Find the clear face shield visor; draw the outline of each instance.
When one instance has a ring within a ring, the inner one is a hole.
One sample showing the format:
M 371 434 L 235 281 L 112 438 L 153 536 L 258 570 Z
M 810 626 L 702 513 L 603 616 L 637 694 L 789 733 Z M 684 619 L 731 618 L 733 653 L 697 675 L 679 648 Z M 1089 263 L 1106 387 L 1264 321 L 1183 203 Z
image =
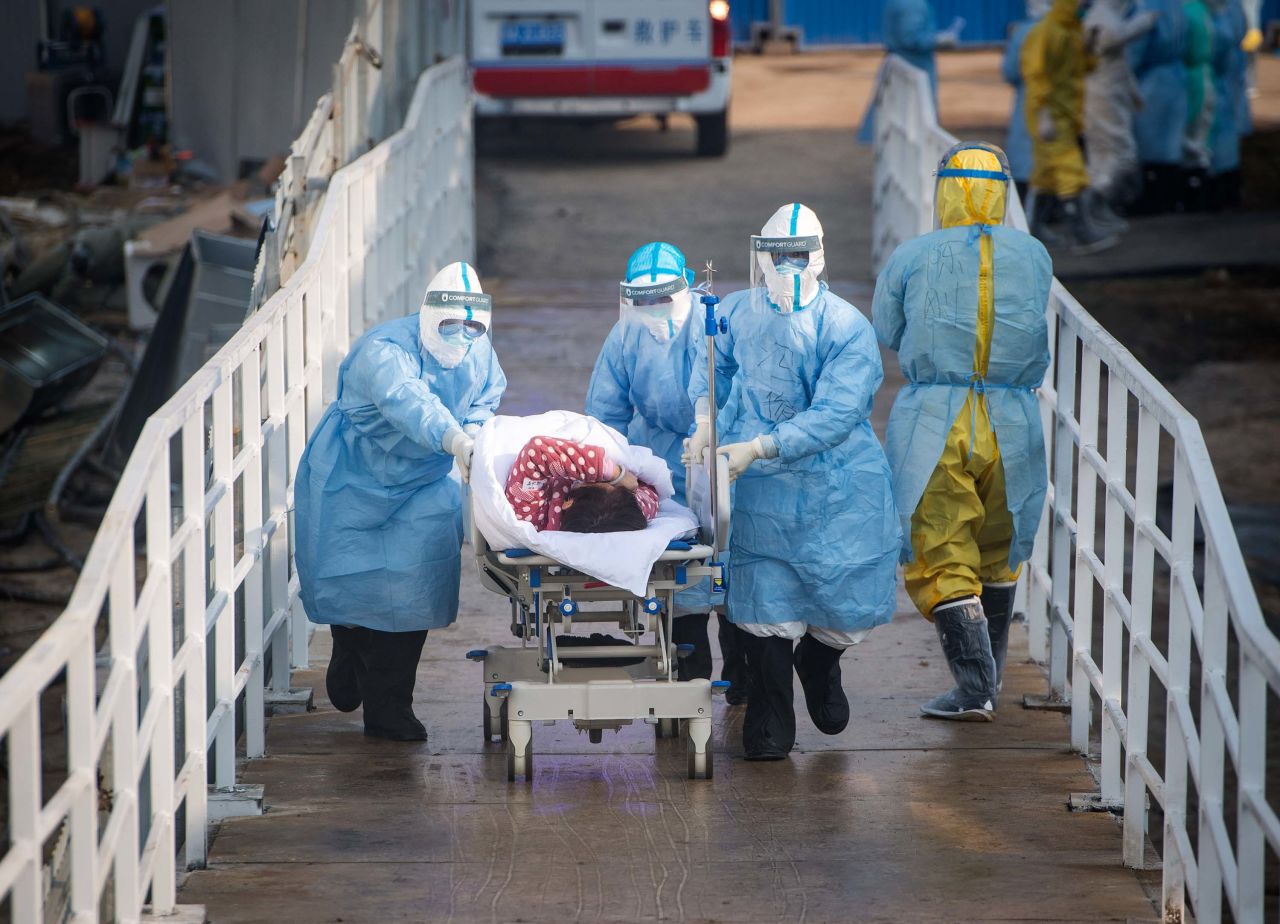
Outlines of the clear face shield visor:
M 753 301 L 758 307 L 782 313 L 790 313 L 804 308 L 816 298 L 827 278 L 821 237 L 817 235 L 778 237 L 753 235 L 750 242 L 751 289 Z
M 1007 157 L 999 147 L 981 142 L 963 142 L 951 148 L 939 162 L 935 175 L 934 229 L 970 225 L 998 225 L 1007 223 L 1012 219 L 1009 205 L 1011 174 Z

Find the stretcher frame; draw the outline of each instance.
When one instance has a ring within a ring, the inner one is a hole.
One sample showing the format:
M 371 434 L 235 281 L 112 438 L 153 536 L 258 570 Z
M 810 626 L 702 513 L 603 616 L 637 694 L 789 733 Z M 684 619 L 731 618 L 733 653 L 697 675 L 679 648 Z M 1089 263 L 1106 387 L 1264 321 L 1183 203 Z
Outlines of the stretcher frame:
M 689 652 L 671 642 L 676 593 L 709 578 L 717 587 L 725 586 L 726 574 L 720 559 L 730 511 L 727 459 L 718 455 L 715 514 L 693 540 L 672 542 L 653 565 L 643 598 L 527 550 L 493 550 L 471 517 L 470 539 L 483 586 L 508 598 L 511 610 L 511 631 L 521 644 L 471 650 L 466 657 L 483 665 L 484 684 L 482 732 L 486 746 L 500 740 L 507 748 L 507 779 L 533 781 L 532 725 L 568 721 L 598 744 L 604 732 L 642 721 L 654 727 L 656 739 L 685 737 L 689 779 L 711 779 L 713 772 L 711 737 L 712 696 L 726 691 L 728 681 L 677 680 L 677 660 Z M 575 624 L 608 624 L 620 628 L 633 645 L 559 648 L 557 632 L 568 633 Z M 565 666 L 564 660 L 595 660 L 594 666 Z M 640 658 L 640 663 L 608 665 Z

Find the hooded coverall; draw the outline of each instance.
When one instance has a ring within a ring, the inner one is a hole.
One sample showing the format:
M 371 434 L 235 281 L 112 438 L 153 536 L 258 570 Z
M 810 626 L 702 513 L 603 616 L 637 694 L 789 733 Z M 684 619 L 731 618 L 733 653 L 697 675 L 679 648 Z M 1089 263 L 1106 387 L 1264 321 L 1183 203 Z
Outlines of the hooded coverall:
M 1021 55 L 1022 76 L 1025 88 L 1025 114 L 1032 141 L 1033 167 L 1030 184 L 1033 189 L 1055 195 L 1063 199 L 1072 199 L 1089 186 L 1089 181 L 1079 140 L 1083 129 L 1084 97 L 1084 77 L 1093 64 L 1085 50 L 1082 25 L 1077 15 L 1078 0 L 1054 0 L 1049 12 L 1028 31 Z

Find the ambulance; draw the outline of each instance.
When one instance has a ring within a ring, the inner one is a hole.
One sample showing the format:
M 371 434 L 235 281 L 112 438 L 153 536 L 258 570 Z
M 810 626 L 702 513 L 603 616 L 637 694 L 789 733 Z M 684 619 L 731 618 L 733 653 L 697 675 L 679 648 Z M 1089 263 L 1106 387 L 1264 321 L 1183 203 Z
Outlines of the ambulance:
M 732 47 L 727 0 L 559 0 L 471 0 L 470 44 L 476 115 L 481 118 L 549 117 L 582 120 L 617 120 L 645 113 L 664 118 L 673 113 L 686 113 L 695 118 L 699 156 L 722 156 L 727 149 Z

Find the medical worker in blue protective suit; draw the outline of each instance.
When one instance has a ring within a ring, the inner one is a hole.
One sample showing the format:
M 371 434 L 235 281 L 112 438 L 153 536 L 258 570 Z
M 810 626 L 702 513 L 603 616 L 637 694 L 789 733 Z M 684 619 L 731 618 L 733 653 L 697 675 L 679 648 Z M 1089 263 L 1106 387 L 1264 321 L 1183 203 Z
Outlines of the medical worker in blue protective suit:
M 908 541 L 903 546 L 905 588 L 920 612 L 933 621 L 957 688 L 930 701 L 921 710 L 929 717 L 991 721 L 1003 672 L 1015 584 L 1021 564 L 1029 557 L 1042 510 L 1047 484 L 1045 448 L 1036 394 L 1049 362 L 1046 311 L 1052 276 L 1051 260 L 1040 242 L 1024 232 L 1002 226 L 1008 194 L 1007 165 L 998 147 L 962 142 L 945 155 L 939 165 L 934 208 L 938 229 L 897 247 L 878 277 L 872 315 L 879 341 L 897 352 L 907 386 L 896 395 L 885 442 L 893 472 L 897 506 Z
M 1215 207 L 1238 205 L 1240 200 L 1240 137 L 1249 130 L 1247 87 L 1248 55 L 1242 46 L 1249 28 L 1245 10 L 1240 0 L 1209 0 L 1213 29 L 1211 68 L 1215 104 L 1209 138 L 1210 168 L 1210 202 Z
M 620 317 L 608 336 L 595 365 L 589 385 L 585 411 L 625 435 L 630 443 L 647 447 L 666 461 L 671 471 L 677 499 L 684 501 L 686 473 L 681 457 L 683 440 L 694 427 L 694 408 L 687 391 L 693 367 L 706 362 L 702 325 L 688 320 L 694 303 L 689 284 L 695 280 L 682 252 L 672 244 L 654 241 L 639 248 L 629 258 L 625 279 L 620 286 Z M 693 646 L 693 651 L 678 661 L 679 679 L 710 678 L 713 666 L 707 629 L 708 614 L 713 605 L 723 606 L 722 594 L 712 594 L 708 580 L 677 595 L 672 641 Z M 731 683 L 732 702 L 743 702 L 745 689 L 735 637 L 727 624 L 720 636 L 725 657 L 724 675 Z M 719 392 L 721 406 L 728 389 Z
M 1032 146 L 1025 115 L 1025 88 L 1022 80 L 1020 58 L 1022 48 L 1029 30 L 1049 9 L 1050 0 L 1027 0 L 1026 7 L 1027 18 L 1012 25 L 1002 63 L 1002 76 L 1016 91 L 1009 122 L 1005 148 L 1012 176 L 1017 185 L 1020 196 L 1026 201 L 1027 187 L 1032 171 Z
M 373 327 L 355 343 L 340 367 L 336 400 L 327 410 L 303 453 L 296 478 L 296 562 L 302 598 L 309 620 L 332 625 L 333 651 L 326 682 L 330 700 L 341 711 L 354 711 L 363 701 L 365 734 L 397 740 L 423 740 L 427 732 L 411 710 L 415 671 L 428 631 L 453 624 L 458 608 L 462 522 L 460 487 L 449 474 L 456 464 L 464 481 L 468 478 L 474 431 L 493 415 L 507 384 L 488 336 L 492 308 L 473 269 L 464 263 L 452 263 L 431 279 L 420 312 Z
M 1182 0 L 1142 0 L 1139 9 L 1153 11 L 1158 15 L 1154 27 L 1129 47 L 1130 60 L 1143 104 L 1134 114 L 1134 132 L 1143 173 L 1143 192 L 1136 210 L 1150 212 L 1172 210 L 1180 196 L 1183 138 L 1187 115 L 1186 68 L 1183 60 L 1187 39 L 1187 29 Z
M 854 306 L 830 292 L 824 280 L 823 230 L 812 209 L 793 203 L 778 210 L 751 241 L 752 288 L 727 295 L 722 305 L 729 329 L 714 339 L 717 388 L 736 387 L 737 410 L 726 424 L 723 451 L 736 486 L 733 509 L 728 610 L 745 646 L 749 690 L 742 738 L 748 760 L 784 759 L 795 743 L 792 665 L 802 684 L 810 716 L 821 732 L 834 735 L 846 727 L 850 709 L 842 687 L 839 659 L 845 649 L 861 641 L 872 628 L 891 620 L 895 603 L 897 557 L 901 538 L 886 458 L 870 424 L 873 397 L 884 376 L 872 326 Z M 700 458 L 709 441 L 706 370 L 696 365 L 689 390 L 700 419 L 686 449 L 688 458 Z
M 926 0 L 888 0 L 883 10 L 882 29 L 886 52 L 899 57 L 927 73 L 936 108 L 937 96 L 937 79 L 934 55 L 935 49 L 956 47 L 965 22 L 962 18 L 956 17 L 946 30 L 938 31 L 932 5 Z M 857 140 L 861 143 L 872 143 L 876 110 L 874 95 L 864 116 Z

